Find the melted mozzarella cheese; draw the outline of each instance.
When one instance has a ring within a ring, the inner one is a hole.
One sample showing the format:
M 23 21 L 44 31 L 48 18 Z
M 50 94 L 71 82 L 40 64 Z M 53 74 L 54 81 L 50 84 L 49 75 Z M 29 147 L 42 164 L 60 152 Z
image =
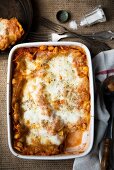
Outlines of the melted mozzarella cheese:
M 64 90 L 64 84 L 62 83 L 58 80 L 59 81 L 51 81 L 49 85 L 48 83 L 46 86 L 46 90 L 51 96 L 51 100 L 63 99 L 62 94 Z M 61 94 L 60 96 L 58 95 Z
M 0 34 L 1 36 L 6 35 L 6 33 L 7 25 L 5 23 L 1 22 L 0 23 Z
M 58 57 L 54 58 L 49 62 L 49 66 L 50 66 L 48 70 L 48 79 L 50 76 L 50 80 L 51 79 L 49 83 L 46 83 L 46 88 L 47 92 L 51 95 L 51 99 L 54 100 L 59 99 L 63 99 L 63 95 L 64 89 L 68 87 L 69 86 L 71 86 L 75 88 L 76 87 L 82 82 L 82 79 L 77 76 L 77 72 L 75 68 L 73 68 L 72 63 L 72 57 L 70 54 L 68 57 L 62 56 L 63 57 Z
M 42 86 L 41 83 L 42 85 L 42 80 L 40 78 L 36 77 L 32 79 L 30 79 L 28 80 L 25 86 L 23 91 L 23 95 L 22 100 L 23 102 L 31 99 L 32 96 L 32 100 L 33 99 L 35 103 L 37 103 L 38 95 L 39 92 Z
M 42 144 L 46 144 L 47 141 L 49 141 L 54 144 L 59 145 L 61 144 L 61 139 L 57 134 L 55 135 L 49 134 L 47 130 L 43 129 L 40 129 L 39 133 L 41 137 L 41 142 Z
M 56 115 L 60 116 L 62 120 L 63 120 L 66 125 L 68 122 L 72 124 L 72 123 L 76 123 L 81 117 L 82 113 L 81 115 L 81 111 L 75 109 L 71 111 L 69 111 L 64 107 L 65 108 L 60 108 L 57 112 L 56 110 Z
M 26 73 L 29 74 L 34 70 L 35 70 L 37 66 L 36 65 L 35 60 L 34 62 L 27 59 L 26 60 L 26 67 L 27 65 Z
M 32 124 L 37 124 L 41 122 L 42 120 L 46 120 L 47 121 L 52 122 L 51 118 L 48 117 L 50 116 L 43 115 L 42 112 L 44 112 L 40 109 L 41 108 L 37 106 L 37 108 L 35 109 L 33 108 L 32 110 L 32 108 L 27 110 L 27 111 L 24 112 L 24 118 L 25 122 L 29 121 L 31 125 Z
M 71 61 L 72 61 L 72 57 L 68 56 L 70 57 L 60 56 L 61 57 L 57 56 L 59 57 L 54 58 L 49 62 L 49 66 L 50 66 L 48 71 L 52 73 L 59 82 L 61 76 L 63 80 L 67 82 L 65 83 L 70 83 L 70 82 L 75 80 L 77 73 L 76 74 L 76 69 L 73 68 Z
M 41 129 L 37 128 L 37 125 L 41 126 L 41 122 L 45 120 L 51 123 L 53 123 L 53 116 L 49 117 L 48 115 L 44 115 L 43 113 L 43 109 L 35 103 L 37 103 L 38 92 L 39 94 L 40 88 L 40 83 L 42 82 L 41 79 L 37 78 L 34 78 L 30 80 L 29 79 L 25 86 L 23 93 L 22 104 L 22 109 L 24 110 L 24 114 L 23 116 L 25 125 L 27 125 L 28 121 L 29 121 L 31 129 L 30 130 L 29 134 L 26 138 L 27 144 L 32 144 L 33 140 L 38 140 L 38 138 L 40 139 L 40 143 L 43 144 L 47 144 L 49 142 L 53 143 L 51 144 L 60 145 L 62 143 L 63 139 L 63 138 L 58 136 L 58 134 L 54 135 L 48 133 L 46 129 L 42 127 L 40 128 Z M 31 126 L 34 125 L 33 127 Z
M 38 103 L 38 96 L 43 85 L 45 87 L 43 93 L 47 94 L 48 101 L 51 105 L 52 101 L 59 100 L 61 99 L 66 100 L 66 98 L 64 95 L 64 91 L 68 89 L 70 87 L 75 89 L 76 88 L 83 82 L 83 78 L 80 78 L 77 74 L 76 68 L 73 68 L 72 62 L 73 60 L 71 53 L 68 57 L 64 56 L 58 56 L 54 58 L 53 58 L 48 62 L 49 68 L 46 69 L 46 76 L 42 78 L 44 79 L 38 77 L 38 76 L 28 80 L 24 88 L 23 93 L 22 103 L 22 107 L 24 111 L 24 121 L 26 125 L 29 120 L 31 126 L 30 131 L 27 137 L 27 142 L 28 144 L 32 144 L 33 139 L 38 138 L 40 139 L 40 143 L 43 144 L 48 144 L 46 143 L 50 142 L 53 144 L 59 145 L 63 142 L 63 137 L 61 137 L 57 134 L 53 135 L 51 134 L 43 127 L 42 126 L 41 122 L 44 120 L 50 123 L 53 123 L 53 117 L 59 116 L 60 118 L 64 123 L 65 124 L 69 123 L 73 124 L 77 122 L 83 114 L 82 110 L 77 110 L 75 106 L 73 109 L 69 110 L 67 106 L 63 104 L 64 105 L 58 109 L 60 110 L 53 110 L 51 116 L 45 115 L 43 114 L 43 110 Z M 34 70 L 36 67 L 33 63 L 29 64 L 29 62 L 27 68 L 30 72 L 30 70 Z M 71 95 L 67 96 L 69 103 L 73 105 L 71 99 Z M 40 128 L 36 128 L 38 124 Z M 33 123 L 36 126 L 32 127 Z
M 75 89 L 78 86 L 82 83 L 83 79 L 84 78 L 80 78 L 77 74 L 76 68 L 73 68 L 72 63 L 72 55 L 67 56 L 69 57 L 65 57 L 65 56 L 53 58 L 49 63 L 49 67 L 50 66 L 48 70 L 48 79 L 50 76 L 51 81 L 48 83 L 46 83 L 46 92 L 50 94 L 51 98 L 50 100 L 54 101 L 55 100 L 59 100 L 66 99 L 66 97 L 64 97 L 64 91 L 68 89 L 70 87 Z M 60 107 L 60 109 L 55 111 L 55 114 L 61 117 L 62 120 L 66 123 L 70 122 L 71 123 L 76 123 L 80 118 L 82 114 L 81 111 L 77 110 L 74 106 L 74 109 L 70 111 L 69 111 L 67 107 L 63 106 L 65 107 Z M 68 103 L 72 103 L 74 101 L 71 101 L 71 96 L 66 96 L 69 98 L 66 100 L 70 102 Z
M 27 144 L 34 144 L 31 142 L 37 138 L 41 139 L 40 140 L 40 143 L 46 145 L 44 144 L 48 144 L 50 141 L 52 144 L 59 145 L 62 143 L 63 139 L 63 137 L 60 137 L 60 136 L 56 134 L 56 135 L 49 134 L 47 130 L 43 128 L 39 128 L 41 129 L 31 129 L 29 133 L 29 136 L 28 134 L 26 141 L 27 139 Z

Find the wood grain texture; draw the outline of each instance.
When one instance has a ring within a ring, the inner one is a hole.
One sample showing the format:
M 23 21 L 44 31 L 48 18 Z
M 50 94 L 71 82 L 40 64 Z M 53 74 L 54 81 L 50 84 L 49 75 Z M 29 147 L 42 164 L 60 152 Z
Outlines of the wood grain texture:
M 110 155 L 111 147 L 112 139 L 106 138 L 104 140 L 103 155 L 101 162 L 101 170 L 108 170 L 109 168 L 110 159 Z

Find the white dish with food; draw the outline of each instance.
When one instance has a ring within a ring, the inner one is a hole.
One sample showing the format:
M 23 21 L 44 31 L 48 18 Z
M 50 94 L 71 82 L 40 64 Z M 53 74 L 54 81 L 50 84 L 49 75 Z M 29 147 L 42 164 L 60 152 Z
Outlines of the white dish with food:
M 19 158 L 32 159 L 52 160 L 59 159 L 68 159 L 85 156 L 89 153 L 93 145 L 94 131 L 94 99 L 93 76 L 91 58 L 89 50 L 84 44 L 75 42 L 39 42 L 37 43 L 26 43 L 17 45 L 13 47 L 9 54 L 8 63 L 7 92 L 7 112 L 8 134 L 8 139 L 9 147 L 12 153 Z

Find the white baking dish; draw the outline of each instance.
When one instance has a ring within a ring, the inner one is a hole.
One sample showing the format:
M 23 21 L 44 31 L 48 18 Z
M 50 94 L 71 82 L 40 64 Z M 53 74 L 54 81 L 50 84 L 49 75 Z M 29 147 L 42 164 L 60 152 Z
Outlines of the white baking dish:
M 10 150 L 14 155 L 20 158 L 27 159 L 32 159 L 49 160 L 53 160 L 70 159 L 80 157 L 87 155 L 90 151 L 92 149 L 94 136 L 94 96 L 93 79 L 93 75 L 92 68 L 91 57 L 90 53 L 88 49 L 84 44 L 75 42 L 37 42 L 35 43 L 25 43 L 14 46 L 11 50 L 9 54 L 8 62 L 8 66 L 7 83 L 7 115 L 8 133 L 8 142 Z M 82 47 L 85 51 L 87 56 L 89 71 L 90 88 L 91 102 L 91 111 L 90 126 L 88 134 L 89 134 L 88 141 L 88 146 L 86 150 L 84 152 L 77 155 L 78 154 L 67 155 L 63 155 L 45 156 L 36 156 L 22 155 L 18 153 L 13 149 L 12 142 L 12 138 L 11 121 L 11 114 L 10 116 L 11 110 L 11 89 L 12 71 L 13 65 L 12 61 L 13 57 L 13 53 L 14 53 L 16 49 L 23 47 L 34 47 L 39 46 L 42 45 L 51 45 L 58 46 L 60 45 L 67 46 L 71 45 L 78 46 Z

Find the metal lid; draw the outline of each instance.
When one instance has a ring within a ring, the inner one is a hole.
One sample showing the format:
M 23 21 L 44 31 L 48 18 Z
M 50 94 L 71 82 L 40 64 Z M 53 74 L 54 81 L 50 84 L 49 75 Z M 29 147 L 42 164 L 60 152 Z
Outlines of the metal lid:
M 57 12 L 56 16 L 59 22 L 63 23 L 68 21 L 70 17 L 70 15 L 67 11 L 63 10 L 61 10 Z

